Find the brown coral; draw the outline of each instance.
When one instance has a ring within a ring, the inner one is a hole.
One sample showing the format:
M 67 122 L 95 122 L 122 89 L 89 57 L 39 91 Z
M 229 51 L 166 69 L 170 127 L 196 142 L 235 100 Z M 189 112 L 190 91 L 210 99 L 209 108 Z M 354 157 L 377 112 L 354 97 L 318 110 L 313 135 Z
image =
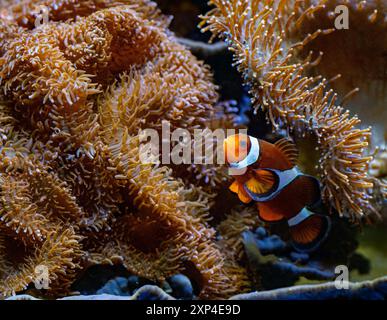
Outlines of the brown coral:
M 297 61 L 296 52 L 319 36 L 330 34 L 333 29 L 315 30 L 300 41 L 292 42 L 292 35 L 306 17 L 314 14 L 324 7 L 325 1 L 298 1 L 270 0 L 264 1 L 252 0 L 234 1 L 214 0 L 209 2 L 216 7 L 203 18 L 204 30 L 210 30 L 214 36 L 218 35 L 227 41 L 235 57 L 235 63 L 243 74 L 245 82 L 250 85 L 255 109 L 261 108 L 267 112 L 268 118 L 276 129 L 284 128 L 294 136 L 311 134 L 317 137 L 317 145 L 320 156 L 319 171 L 323 185 L 323 195 L 325 200 L 333 205 L 340 214 L 345 214 L 355 219 L 359 219 L 371 212 L 375 212 L 371 199 L 373 180 L 368 174 L 368 167 L 372 158 L 366 154 L 370 132 L 369 128 L 359 129 L 360 121 L 356 116 L 351 117 L 348 111 L 336 104 L 337 94 L 329 88 L 329 81 L 319 76 L 311 77 L 305 75 L 304 72 L 319 62 L 321 55 L 313 59 L 312 53 L 302 62 Z
M 107 0 L 81 1 L 12 1 L 1 11 L 0 38 L 2 49 L 0 60 L 0 83 L 2 94 L 0 113 L 1 128 L 0 161 L 1 192 L 0 223 L 1 234 L 0 291 L 6 296 L 22 290 L 34 280 L 36 266 L 43 265 L 47 267 L 51 281 L 49 293 L 56 295 L 66 293 L 79 269 L 95 263 L 120 263 L 136 274 L 158 281 L 176 272 L 185 272 L 197 281 L 203 298 L 226 297 L 246 289 L 249 285 L 244 269 L 223 251 L 223 247 L 215 241 L 215 230 L 209 226 L 208 218 L 213 196 L 203 189 L 224 179 L 220 170 L 214 167 L 188 166 L 181 171 L 156 164 L 143 164 L 139 158 L 139 128 L 160 128 L 161 120 L 169 120 L 173 127 L 192 129 L 219 126 L 223 113 L 208 69 L 177 42 L 166 28 L 168 19 L 161 14 L 152 2 L 144 0 L 111 1 Z M 50 21 L 35 28 L 36 11 L 44 4 Z M 189 184 L 189 174 L 202 181 L 203 188 Z M 9 239 L 17 239 L 18 249 L 14 249 Z M 224 117 L 228 127 L 232 127 L 232 118 Z

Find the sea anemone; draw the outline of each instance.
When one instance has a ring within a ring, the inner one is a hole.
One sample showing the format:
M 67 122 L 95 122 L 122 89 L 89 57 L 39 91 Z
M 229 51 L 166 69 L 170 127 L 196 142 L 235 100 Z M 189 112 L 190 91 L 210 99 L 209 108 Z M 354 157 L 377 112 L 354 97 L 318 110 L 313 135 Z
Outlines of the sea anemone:
M 351 116 L 348 110 L 337 104 L 338 95 L 334 90 L 329 88 L 330 81 L 321 76 L 309 76 L 305 73 L 320 62 L 322 54 L 309 53 L 303 61 L 298 58 L 297 53 L 316 38 L 334 32 L 333 28 L 312 30 L 304 39 L 295 41 L 293 36 L 299 31 L 299 27 L 306 18 L 316 14 L 325 6 L 325 1 L 295 1 L 273 0 L 262 1 L 254 0 L 236 0 L 230 1 L 214 0 L 209 3 L 216 7 L 203 17 L 202 29 L 222 38 L 229 44 L 229 49 L 234 53 L 235 63 L 249 88 L 255 110 L 261 109 L 265 111 L 268 119 L 276 131 L 283 129 L 289 134 L 302 137 L 313 136 L 316 140 L 317 152 L 319 156 L 318 171 L 323 187 L 322 192 L 324 200 L 338 211 L 342 215 L 348 216 L 354 220 L 360 220 L 371 213 L 376 213 L 372 198 L 374 185 L 373 179 L 368 173 L 369 162 L 373 159 L 367 152 L 368 144 L 371 134 L 371 128 L 360 128 L 360 119 L 356 116 Z
M 387 122 L 387 112 L 385 107 L 387 99 L 386 87 L 387 83 L 386 62 L 385 54 L 387 50 L 387 3 L 383 1 L 340 1 L 330 0 L 325 2 L 323 7 L 311 15 L 307 15 L 294 30 L 291 35 L 295 40 L 302 39 L 317 29 L 331 29 L 339 14 L 334 10 L 341 5 L 348 9 L 348 29 L 338 29 L 327 35 L 319 37 L 305 45 L 297 55 L 304 58 L 310 51 L 323 52 L 320 63 L 311 70 L 310 74 L 319 74 L 328 79 L 337 78 L 328 85 L 337 92 L 340 103 L 345 104 L 353 114 L 358 114 L 365 125 L 372 125 L 373 134 L 372 141 L 373 146 L 383 145 L 387 136 L 385 123 Z M 312 5 L 320 1 L 310 1 Z
M 169 19 L 160 13 L 154 3 L 146 0 L 116 2 L 107 0 L 83 1 L 43 1 L 11 1 L 1 10 L 0 35 L 1 48 L 0 67 L 1 106 L 0 111 L 0 178 L 0 215 L 1 245 L 0 290 L 4 297 L 26 289 L 36 279 L 35 268 L 44 265 L 48 273 L 51 288 L 46 293 L 56 296 L 69 293 L 75 278 L 87 267 L 94 264 L 121 264 L 134 274 L 159 282 L 177 273 L 184 273 L 194 280 L 202 298 L 224 298 L 247 290 L 250 284 L 246 272 L 216 239 L 216 231 L 208 223 L 214 196 L 210 188 L 225 180 L 220 168 L 213 166 L 188 166 L 179 169 L 140 161 L 140 129 L 161 129 L 161 121 L 170 121 L 172 128 L 214 128 L 219 125 L 234 128 L 233 118 L 218 101 L 218 95 L 209 69 L 178 43 L 167 27 Z M 37 11 L 43 5 L 50 21 L 36 25 Z

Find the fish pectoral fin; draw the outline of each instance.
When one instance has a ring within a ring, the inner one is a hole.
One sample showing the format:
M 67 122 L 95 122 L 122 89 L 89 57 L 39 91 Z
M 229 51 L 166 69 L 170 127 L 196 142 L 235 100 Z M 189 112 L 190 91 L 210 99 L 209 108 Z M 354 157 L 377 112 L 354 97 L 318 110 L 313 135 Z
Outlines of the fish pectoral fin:
M 270 191 L 273 187 L 276 181 L 275 178 L 272 173 L 266 170 L 253 170 L 255 176 L 251 178 L 245 183 L 245 187 L 251 192 L 255 194 L 264 194 Z
M 255 194 L 260 194 L 264 193 L 264 187 L 257 179 L 253 178 L 251 178 L 245 183 L 245 187 L 251 192 Z
M 275 146 L 282 152 L 292 166 L 296 166 L 297 165 L 298 157 L 298 150 L 296 146 L 292 141 L 287 138 L 283 138 L 275 142 Z
M 243 188 L 243 184 L 237 181 L 234 181 L 229 188 L 229 190 L 237 194 L 239 198 L 242 202 L 247 204 L 247 203 L 251 202 L 252 199 Z
M 262 202 L 261 203 L 257 203 L 258 210 L 259 212 L 259 217 L 265 222 L 270 222 L 268 223 L 277 222 L 284 220 L 284 216 L 281 214 L 275 211 L 268 203 Z

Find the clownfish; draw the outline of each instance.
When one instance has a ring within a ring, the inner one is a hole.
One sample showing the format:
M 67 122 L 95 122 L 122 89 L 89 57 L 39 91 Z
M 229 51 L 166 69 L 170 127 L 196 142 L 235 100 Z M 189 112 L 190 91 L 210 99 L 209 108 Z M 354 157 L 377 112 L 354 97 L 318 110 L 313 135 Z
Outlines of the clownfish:
M 296 165 L 298 154 L 296 146 L 289 140 L 285 138 L 280 140 L 273 144 L 244 134 L 238 134 L 227 137 L 224 142 L 225 159 L 230 173 L 235 179 L 229 188 L 232 192 L 236 193 L 241 201 L 245 203 L 255 201 L 258 209 L 259 218 L 264 222 L 272 223 L 286 220 L 288 225 L 292 243 L 297 251 L 309 252 L 317 249 L 326 238 L 330 230 L 331 222 L 329 217 L 312 211 L 321 201 L 321 193 L 319 181 L 314 177 L 303 174 Z

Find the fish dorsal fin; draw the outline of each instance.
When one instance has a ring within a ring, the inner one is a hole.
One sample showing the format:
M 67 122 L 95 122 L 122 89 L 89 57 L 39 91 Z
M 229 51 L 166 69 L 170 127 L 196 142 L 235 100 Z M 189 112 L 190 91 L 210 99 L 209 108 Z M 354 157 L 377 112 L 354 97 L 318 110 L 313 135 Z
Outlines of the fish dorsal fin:
M 275 146 L 280 150 L 287 159 L 292 166 L 296 166 L 297 165 L 298 157 L 298 150 L 296 146 L 290 139 L 286 138 L 283 138 L 275 142 Z

